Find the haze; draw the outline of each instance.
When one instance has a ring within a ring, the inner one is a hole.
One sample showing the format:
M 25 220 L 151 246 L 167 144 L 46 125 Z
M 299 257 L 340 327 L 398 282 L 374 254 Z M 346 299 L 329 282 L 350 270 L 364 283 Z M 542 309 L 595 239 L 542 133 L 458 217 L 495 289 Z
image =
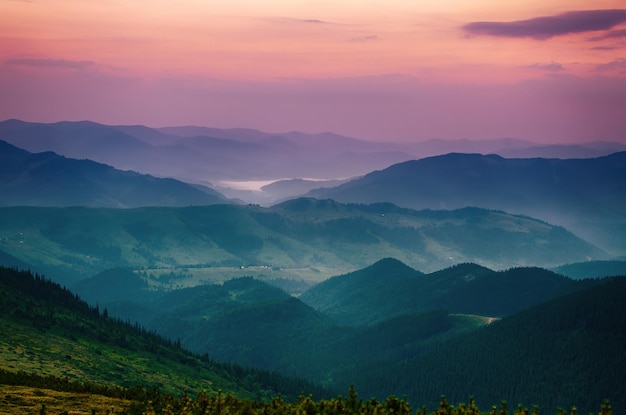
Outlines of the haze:
M 47 0 L 43 1 L 0 0 L 0 119 L 14 118 L 43 122 L 87 119 L 107 124 L 200 125 L 224 128 L 245 127 L 274 132 L 297 130 L 314 133 L 328 131 L 375 141 L 421 141 L 433 138 L 455 139 L 459 138 L 482 139 L 512 137 L 545 143 L 577 142 L 598 140 L 626 142 L 626 10 L 622 1 L 538 0 L 505 2 L 448 0 L 444 1 L 265 1 L 235 0 L 227 2 L 190 0 L 110 1 Z

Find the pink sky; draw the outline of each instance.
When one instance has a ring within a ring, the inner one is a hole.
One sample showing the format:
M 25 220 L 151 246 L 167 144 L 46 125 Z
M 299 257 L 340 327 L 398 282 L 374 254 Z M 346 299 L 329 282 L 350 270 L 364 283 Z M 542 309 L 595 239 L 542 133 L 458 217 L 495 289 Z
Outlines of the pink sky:
M 432 138 L 461 138 L 482 139 L 513 137 L 539 142 L 626 141 L 626 10 L 624 1 L 552 0 L 469 1 L 465 0 L 311 1 L 287 0 L 158 0 L 144 1 L 106 0 L 0 0 L 0 119 L 16 118 L 29 121 L 91 120 L 108 124 L 183 125 L 254 128 L 275 132 L 298 130 L 308 132 L 329 131 L 370 140 L 422 141 Z

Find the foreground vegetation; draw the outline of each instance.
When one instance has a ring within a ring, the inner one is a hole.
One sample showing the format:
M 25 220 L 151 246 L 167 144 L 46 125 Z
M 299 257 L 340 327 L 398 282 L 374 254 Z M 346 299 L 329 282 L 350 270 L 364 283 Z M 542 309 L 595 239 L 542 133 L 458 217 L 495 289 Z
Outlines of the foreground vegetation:
M 509 409 L 505 400 L 485 411 L 480 409 L 472 396 L 467 403 L 450 404 L 444 395 L 436 408 L 412 408 L 406 399 L 390 395 L 384 401 L 373 398 L 367 400 L 361 399 L 351 385 L 346 398 L 339 394 L 336 398 L 315 400 L 311 395 L 301 394 L 296 400 L 287 401 L 279 394 L 269 400 L 248 400 L 231 394 L 199 392 L 193 399 L 187 392 L 178 398 L 154 388 L 149 390 L 139 387 L 128 389 L 112 387 L 104 387 L 87 383 L 77 383 L 51 376 L 42 377 L 35 374 L 13 373 L 0 370 L 0 394 L 4 396 L 0 401 L 0 413 L 32 414 L 36 408 L 39 414 L 94 414 L 98 413 L 136 415 L 229 415 L 233 414 L 250 415 L 311 415 L 315 414 L 334 415 L 474 415 L 486 414 L 493 415 L 537 415 L 555 412 L 541 410 L 535 404 L 531 409 L 520 404 L 514 409 Z M 612 407 L 606 400 L 600 407 L 599 415 L 612 415 Z M 556 410 L 557 415 L 577 414 L 576 406 L 567 410 L 560 408 Z

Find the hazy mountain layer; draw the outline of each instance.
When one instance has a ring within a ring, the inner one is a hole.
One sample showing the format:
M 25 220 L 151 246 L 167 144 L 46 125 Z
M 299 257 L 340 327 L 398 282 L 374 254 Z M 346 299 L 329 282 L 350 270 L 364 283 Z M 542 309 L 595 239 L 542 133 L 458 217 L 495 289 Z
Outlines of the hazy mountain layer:
M 571 145 L 545 145 L 517 139 L 505 138 L 493 140 L 431 140 L 415 143 L 370 142 L 329 133 L 307 134 L 298 132 L 272 133 L 240 128 L 224 129 L 189 126 L 185 127 L 151 128 L 144 126 L 110 126 L 87 121 L 77 122 L 33 123 L 16 120 L 0 121 L 0 139 L 32 152 L 54 151 L 67 157 L 95 160 L 125 170 L 132 170 L 161 177 L 171 177 L 188 182 L 217 186 L 232 186 L 228 181 L 261 181 L 304 178 L 325 179 L 344 179 L 357 176 L 404 161 L 452 152 L 494 154 L 510 157 L 528 157 L 585 158 L 602 156 L 626 150 L 626 145 L 609 142 L 593 142 Z M 253 191 L 223 190 L 231 198 L 239 198 L 249 203 L 271 204 L 287 196 L 292 197 L 301 195 L 311 187 L 289 185 Z
M 88 122 L 30 123 L 17 120 L 0 121 L 0 138 L 32 152 L 53 151 L 68 157 L 86 158 L 127 170 L 133 170 L 161 177 L 165 176 L 202 184 L 224 180 L 259 180 L 307 177 L 326 179 L 344 178 L 362 174 L 413 157 L 396 146 L 379 143 L 372 143 L 329 133 L 321 134 L 304 134 L 295 132 L 282 134 L 271 134 L 253 130 L 240 129 L 224 130 L 199 127 L 182 127 L 155 129 L 142 126 L 111 126 Z
M 161 207 L 133 209 L 52 208 L 18 207 L 0 209 L 0 250 L 36 267 L 54 278 L 65 278 L 64 282 L 86 278 L 106 269 L 117 267 L 164 269 L 193 273 L 197 276 L 196 284 L 203 280 L 211 280 L 213 274 L 224 272 L 229 275 L 261 275 L 268 279 L 284 277 L 317 281 L 369 265 L 384 257 L 394 257 L 417 269 L 429 272 L 461 262 L 474 262 L 496 269 L 527 265 L 550 266 L 592 258 L 604 258 L 602 252 L 565 230 L 531 218 L 478 209 L 463 209 L 455 211 L 417 211 L 399 208 L 389 204 L 373 205 L 346 205 L 327 200 L 299 199 L 269 208 L 254 206 L 221 205 L 174 208 Z
M 69 159 L 51 152 L 33 154 L 0 140 L 0 206 L 79 206 L 124 208 L 153 205 L 170 206 L 204 205 L 227 202 L 225 198 L 217 192 L 206 187 L 194 186 L 176 180 L 159 178 L 130 171 L 122 171 L 106 165 L 87 160 Z
M 310 192 L 311 196 L 319 198 L 331 198 L 341 202 L 363 203 L 390 202 L 401 206 L 419 209 L 453 209 L 469 206 L 500 210 L 540 218 L 566 227 L 619 254 L 623 254 L 626 250 L 626 151 L 604 157 L 589 159 L 506 159 L 496 155 L 462 154 L 450 154 L 397 164 L 383 170 L 374 172 L 334 188 L 321 189 Z

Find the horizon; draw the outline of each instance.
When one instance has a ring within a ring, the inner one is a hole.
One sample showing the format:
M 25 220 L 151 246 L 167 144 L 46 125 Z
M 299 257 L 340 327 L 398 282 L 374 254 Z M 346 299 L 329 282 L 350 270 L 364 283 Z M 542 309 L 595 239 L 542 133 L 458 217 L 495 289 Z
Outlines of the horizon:
M 498 5 L 485 1 L 468 3 L 460 0 L 414 4 L 400 0 L 381 5 L 348 1 L 338 5 L 329 1 L 315 3 L 272 0 L 261 5 L 244 0 L 223 4 L 190 0 L 174 4 L 167 1 L 95 4 L 63 0 L 35 2 L 0 0 L 0 94 L 11 99 L 0 100 L 0 118 L 45 122 L 88 120 L 109 125 L 144 125 L 154 127 L 192 125 L 219 128 L 248 128 L 271 132 L 299 131 L 311 134 L 328 132 L 369 141 L 388 142 L 421 142 L 433 139 L 456 140 L 490 140 L 508 137 L 543 144 L 553 144 L 610 141 L 626 143 L 626 57 L 626 9 L 617 1 L 606 0 L 594 2 L 592 10 L 583 0 L 543 2 L 516 1 Z

